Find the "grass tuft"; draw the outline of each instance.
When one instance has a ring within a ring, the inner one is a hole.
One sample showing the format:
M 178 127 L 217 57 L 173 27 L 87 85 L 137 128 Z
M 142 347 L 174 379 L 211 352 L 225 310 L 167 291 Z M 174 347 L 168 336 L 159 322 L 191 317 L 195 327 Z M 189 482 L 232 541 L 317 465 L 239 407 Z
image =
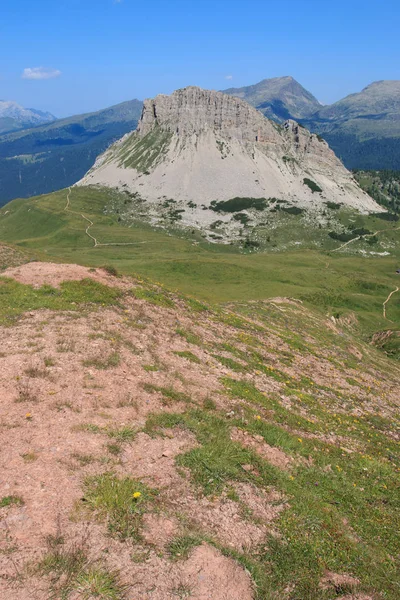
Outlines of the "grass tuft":
M 75 598 L 79 596 L 82 600 L 91 600 L 96 598 L 100 600 L 125 600 L 127 587 L 119 582 L 119 573 L 107 569 L 100 564 L 91 563 L 88 558 L 87 543 L 86 538 L 79 542 L 65 547 L 64 538 L 58 534 L 54 536 L 47 537 L 48 552 L 37 566 L 37 573 L 49 577 L 50 583 L 50 599 L 59 600 L 67 600 L 71 597 Z
M 191 403 L 191 398 L 187 394 L 175 390 L 171 387 L 156 386 L 156 385 L 148 383 L 143 383 L 143 389 L 148 392 L 152 393 L 153 392 L 160 392 L 167 403 L 169 400 L 177 402 Z
M 11 506 L 23 506 L 24 504 L 23 500 L 21 497 L 14 495 L 9 495 L 11 496 L 6 496 L 0 499 L 0 508 L 8 507 Z
M 143 514 L 148 510 L 150 503 L 155 499 L 155 493 L 139 481 L 128 477 L 120 479 L 112 473 L 106 473 L 101 475 L 88 477 L 85 481 L 83 502 L 86 507 L 95 514 L 98 519 L 107 522 L 108 529 L 112 535 L 124 540 L 130 538 L 136 541 L 140 540 L 141 536 L 140 532 Z
M 125 591 L 128 586 L 122 586 L 119 580 L 119 573 L 116 571 L 110 571 L 95 565 L 91 565 L 87 570 L 83 570 L 78 576 L 76 582 L 76 591 L 79 593 L 82 600 L 91 600 L 94 598 L 101 600 L 120 600 L 125 597 Z
M 202 341 L 200 337 L 194 333 L 190 331 L 186 330 L 182 328 L 177 328 L 176 331 L 177 334 L 185 339 L 188 343 L 199 346 L 202 346 Z
M 102 357 L 97 357 L 83 361 L 83 365 L 86 367 L 93 367 L 99 370 L 104 370 L 117 367 L 120 363 L 121 359 L 119 352 L 112 352 L 110 355 L 104 358 Z
M 101 268 L 108 274 L 115 277 L 119 277 L 119 275 L 118 271 L 116 267 L 112 265 L 105 265 Z
M 156 305 L 163 307 L 170 308 L 174 308 L 175 304 L 172 299 L 168 298 L 167 292 L 159 292 L 154 290 L 143 288 L 138 287 L 133 290 L 134 297 L 138 299 L 145 300 L 150 303 Z
M 182 358 L 184 358 L 194 363 L 199 364 L 202 362 L 200 360 L 196 355 L 189 351 L 175 351 L 174 354 Z
M 136 435 L 136 430 L 131 427 L 125 426 L 120 428 L 106 428 L 106 432 L 109 437 L 114 439 L 118 442 L 130 442 L 134 440 Z
M 175 538 L 169 543 L 167 547 L 167 551 L 170 557 L 174 559 L 186 560 L 189 556 L 192 550 L 203 542 L 203 538 L 199 535 L 189 535 L 183 535 Z

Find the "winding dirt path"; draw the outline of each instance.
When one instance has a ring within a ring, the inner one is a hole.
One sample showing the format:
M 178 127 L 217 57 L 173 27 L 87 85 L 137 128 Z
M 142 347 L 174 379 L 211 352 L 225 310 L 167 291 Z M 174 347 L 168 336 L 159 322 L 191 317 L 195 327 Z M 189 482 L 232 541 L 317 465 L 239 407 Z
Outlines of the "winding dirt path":
M 64 210 L 64 211 L 73 214 L 78 215 L 90 224 L 85 228 L 85 234 L 91 239 L 92 239 L 94 243 L 94 247 L 97 247 L 99 244 L 96 238 L 89 233 L 89 230 L 94 224 L 91 220 L 81 213 L 79 213 L 70 209 L 70 203 L 71 187 L 68 188 L 66 207 L 65 205 Z
M 386 229 L 382 229 L 370 234 L 361 235 L 354 238 L 345 243 L 339 247 L 335 249 L 331 250 L 331 252 L 336 252 L 341 250 L 346 247 L 350 244 L 363 238 L 367 238 L 372 237 L 382 232 L 389 231 Z M 396 231 L 400 229 L 400 227 L 398 227 L 394 229 L 391 231 Z
M 386 310 L 387 305 L 390 300 L 395 293 L 399 292 L 400 288 L 397 286 L 396 285 L 396 289 L 391 292 L 390 293 L 387 298 L 383 304 L 383 316 L 386 320 L 387 319 Z
M 82 213 L 77 212 L 70 209 L 70 197 L 72 190 L 69 186 L 67 196 L 67 201 L 63 211 L 73 214 L 78 215 L 90 224 L 85 228 L 85 234 L 93 241 L 94 245 L 93 247 L 108 246 L 126 246 L 142 244 L 146 244 L 148 241 L 136 242 L 128 242 L 124 243 L 122 242 L 100 243 L 94 236 L 89 233 L 90 228 L 95 224 Z

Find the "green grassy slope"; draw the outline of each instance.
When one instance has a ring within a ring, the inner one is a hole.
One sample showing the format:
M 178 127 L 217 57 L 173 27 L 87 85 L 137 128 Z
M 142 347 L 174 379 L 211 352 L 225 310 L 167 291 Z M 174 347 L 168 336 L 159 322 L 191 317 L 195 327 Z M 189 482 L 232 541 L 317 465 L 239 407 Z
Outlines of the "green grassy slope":
M 67 190 L 27 200 L 14 200 L 0 211 L 0 240 L 28 250 L 42 260 L 72 262 L 93 266 L 112 264 L 122 273 L 129 274 L 136 273 L 213 303 L 254 300 L 277 296 L 294 296 L 328 314 L 340 317 L 355 311 L 362 332 L 369 335 L 378 330 L 393 326 L 400 321 L 400 294 L 394 295 L 387 307 L 387 319 L 383 318 L 382 305 L 387 296 L 400 282 L 400 277 L 395 273 L 400 261 L 399 245 L 400 237 L 399 224 L 370 217 L 359 217 L 360 225 L 367 226 L 370 231 L 383 230 L 378 236 L 390 250 L 389 256 L 359 255 L 354 250 L 365 248 L 365 252 L 375 251 L 376 245 L 370 246 L 364 241 L 356 241 L 340 252 L 332 252 L 342 244 L 326 236 L 326 249 L 313 250 L 311 242 L 300 251 L 292 249 L 282 252 L 277 248 L 262 252 L 246 252 L 236 247 L 206 243 L 198 234 L 174 229 L 159 231 L 137 221 L 125 226 L 120 223 L 118 214 L 105 214 L 108 206 L 121 198 L 111 190 L 87 188 L 72 188 L 70 212 L 65 211 Z M 288 216 L 285 226 L 281 226 L 280 237 L 285 240 L 295 235 L 296 217 Z M 96 247 L 85 231 L 89 224 L 82 215 L 94 222 L 88 231 L 101 244 Z

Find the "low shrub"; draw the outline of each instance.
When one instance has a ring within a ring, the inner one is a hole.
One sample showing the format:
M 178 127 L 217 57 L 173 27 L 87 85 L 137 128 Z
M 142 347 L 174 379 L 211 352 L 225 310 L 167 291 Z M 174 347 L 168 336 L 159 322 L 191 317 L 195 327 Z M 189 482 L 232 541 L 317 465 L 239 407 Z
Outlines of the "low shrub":
M 240 197 L 236 197 L 226 201 L 211 201 L 210 208 L 216 212 L 226 212 L 231 213 L 240 212 L 240 211 L 253 208 L 260 211 L 265 209 L 267 206 L 267 200 L 264 198 L 254 198 Z
M 342 205 L 342 203 L 336 203 L 332 201 L 328 201 L 325 203 L 327 207 L 328 208 L 332 210 L 339 210 Z
M 289 214 L 294 215 L 299 215 L 303 213 L 304 213 L 304 209 L 300 208 L 296 206 L 287 206 L 289 207 L 283 206 L 282 205 L 281 210 Z
M 380 219 L 388 221 L 392 221 L 397 222 L 399 219 L 399 215 L 393 213 L 387 212 L 383 212 L 381 213 L 375 213 L 374 216 Z
M 343 242 L 347 242 L 358 237 L 357 235 L 352 232 L 348 232 L 338 233 L 334 231 L 332 231 L 327 234 L 332 238 L 332 239 Z
M 319 187 L 317 183 L 312 180 L 308 178 L 304 178 L 303 181 L 303 183 L 309 187 L 313 193 L 316 192 L 320 193 L 320 192 L 324 191 Z

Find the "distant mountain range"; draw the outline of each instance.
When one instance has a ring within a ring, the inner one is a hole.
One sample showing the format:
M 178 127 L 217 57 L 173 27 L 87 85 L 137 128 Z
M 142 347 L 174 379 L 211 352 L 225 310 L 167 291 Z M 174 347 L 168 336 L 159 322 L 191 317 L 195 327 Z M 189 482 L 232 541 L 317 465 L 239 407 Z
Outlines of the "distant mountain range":
M 323 107 L 309 118 L 302 121 L 305 126 L 322 135 L 344 162 L 348 168 L 373 169 L 389 169 L 400 170 L 400 81 L 378 81 L 369 85 L 360 92 L 353 94 L 329 106 Z
M 0 100 L 0 134 L 23 129 L 51 122 L 57 119 L 56 117 L 50 113 L 28 108 L 24 108 L 15 102 Z
M 310 117 L 319 110 L 322 106 L 315 97 L 296 81 L 293 77 L 286 76 L 277 78 L 265 79 L 255 85 L 239 88 L 230 88 L 222 91 L 225 93 L 243 99 L 263 113 L 267 117 L 279 122 L 289 119 L 301 120 Z
M 144 103 L 138 100 L 131 100 L 115 106 L 93 113 L 56 120 L 52 115 L 31 109 L 25 109 L 12 102 L 0 102 L 0 206 L 16 197 L 26 197 L 53 191 L 75 183 L 91 168 L 97 158 L 113 142 L 136 127 Z M 324 138 L 349 169 L 385 169 L 400 170 L 400 81 L 379 81 L 371 84 L 360 92 L 349 96 L 329 106 L 322 106 L 316 98 L 293 78 L 287 76 L 264 80 L 254 85 L 224 90 L 225 94 L 241 98 L 278 123 L 293 119 Z M 10 133 L 10 128 L 19 130 Z
M 60 119 L 44 125 L 0 136 L 0 207 L 15 197 L 27 197 L 50 192 L 71 185 L 80 179 L 94 163 L 97 157 L 113 142 L 129 131 L 135 129 L 142 110 L 142 103 L 137 100 L 131 100 L 97 112 Z
M 266 79 L 252 86 L 224 90 L 225 93 L 244 99 L 259 110 L 266 116 L 280 122 L 290 118 L 297 120 L 312 131 L 322 135 L 348 168 L 371 169 L 389 169 L 400 170 L 400 81 L 379 81 L 371 84 L 358 93 L 352 94 L 330 106 L 322 106 L 315 97 L 291 77 Z

